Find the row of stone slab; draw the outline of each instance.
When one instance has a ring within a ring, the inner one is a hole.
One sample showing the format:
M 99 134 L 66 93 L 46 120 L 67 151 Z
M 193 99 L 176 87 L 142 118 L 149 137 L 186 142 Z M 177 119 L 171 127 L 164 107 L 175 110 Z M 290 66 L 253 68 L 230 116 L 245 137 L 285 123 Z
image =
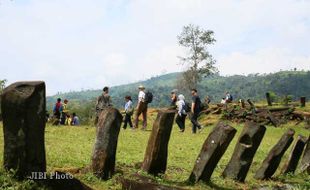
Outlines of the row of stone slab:
M 92 159 L 92 168 L 94 173 L 99 177 L 106 179 L 110 178 L 113 174 L 115 162 L 115 156 L 117 145 L 117 138 L 120 128 L 122 117 L 118 110 L 113 108 L 109 108 L 102 113 L 99 118 L 99 122 L 97 128 L 97 138 Z M 212 174 L 217 165 L 236 133 L 236 129 L 221 122 L 212 130 L 203 145 L 192 172 L 188 181 L 195 183 L 201 180 L 206 182 L 210 180 Z M 165 173 L 167 165 L 168 145 L 170 136 L 172 129 L 175 112 L 166 110 L 164 111 L 159 111 L 151 132 L 142 165 L 142 169 L 148 173 L 154 175 Z M 237 143 L 230 161 L 223 172 L 223 176 L 239 181 L 243 182 L 245 179 L 252 163 L 255 154 L 265 134 L 266 127 L 252 122 L 247 122 L 244 127 Z M 281 138 L 277 144 L 273 147 L 254 177 L 257 179 L 267 179 L 272 177 L 279 165 L 283 155 L 293 141 L 294 130 L 289 129 Z M 298 162 L 303 152 L 305 145 L 310 143 L 307 138 L 299 135 L 290 155 L 288 160 L 284 166 L 283 173 L 295 172 Z M 303 170 L 309 169 L 309 146 L 308 144 L 302 162 Z
M 16 170 L 16 174 L 21 177 L 26 177 L 32 174 L 32 172 L 46 172 L 46 166 L 44 137 L 46 101 L 45 94 L 45 82 L 21 82 L 12 84 L 4 90 L 1 97 L 3 118 L 4 138 L 4 168 L 8 170 L 12 169 Z M 93 150 L 91 168 L 93 173 L 97 176 L 103 179 L 107 179 L 111 178 L 115 170 L 115 163 L 118 137 L 122 121 L 122 116 L 118 110 L 114 108 L 108 108 L 101 113 L 97 126 L 96 133 L 96 139 Z M 209 181 L 212 174 L 217 165 L 236 133 L 236 129 L 223 123 L 219 123 L 212 131 L 204 142 L 189 179 L 193 183 L 200 181 Z M 148 173 L 154 175 L 165 173 L 167 165 L 168 145 L 175 115 L 175 111 L 159 111 L 151 132 L 144 158 L 142 165 L 142 169 Z M 252 163 L 255 154 L 265 134 L 266 127 L 253 123 L 246 123 L 237 143 L 230 161 L 223 172 L 223 176 L 239 181 L 244 181 Z M 285 152 L 293 141 L 294 131 L 290 128 L 281 138 L 277 144 L 273 147 L 257 172 L 256 171 L 255 179 L 268 179 L 274 174 L 280 163 L 281 159 Z M 299 136 L 283 169 L 283 173 L 294 172 L 297 166 L 303 151 L 304 155 L 301 163 L 303 171 L 307 170 L 309 173 L 310 163 L 310 150 L 309 140 L 305 137 Z M 306 148 L 303 147 L 307 144 Z

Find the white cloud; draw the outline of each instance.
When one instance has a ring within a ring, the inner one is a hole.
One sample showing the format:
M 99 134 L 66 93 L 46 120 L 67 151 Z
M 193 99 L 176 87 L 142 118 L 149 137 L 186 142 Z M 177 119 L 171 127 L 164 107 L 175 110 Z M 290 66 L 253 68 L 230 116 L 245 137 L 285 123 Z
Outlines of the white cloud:
M 260 49 L 253 53 L 248 53 L 248 54 L 240 52 L 234 52 L 224 56 L 219 59 L 217 64 L 219 69 L 221 73 L 226 75 L 237 74 L 263 73 L 276 72 L 280 70 L 291 70 L 295 68 L 299 70 L 310 70 L 310 56 L 294 56 L 290 50 L 286 49 L 267 48 L 265 49 Z
M 13 82 L 17 80 L 28 80 L 41 79 L 47 82 L 48 95 L 60 91 L 78 90 L 82 88 L 101 88 L 106 85 L 115 85 L 143 79 L 160 74 L 164 71 L 169 72 L 182 70 L 177 57 L 185 52 L 177 45 L 176 36 L 180 33 L 183 26 L 189 23 L 198 24 L 204 28 L 214 30 L 217 41 L 210 51 L 218 62 L 220 71 L 225 74 L 260 72 L 266 73 L 284 69 L 300 68 L 309 69 L 310 29 L 310 1 L 288 0 L 257 0 L 247 1 L 225 0 L 221 1 L 201 0 L 163 0 L 149 1 L 137 0 L 127 1 L 123 0 L 111 1 L 103 0 L 86 1 L 78 0 L 74 1 L 64 0 L 46 1 L 38 0 L 16 1 L 2 0 L 0 6 L 0 37 L 1 77 Z

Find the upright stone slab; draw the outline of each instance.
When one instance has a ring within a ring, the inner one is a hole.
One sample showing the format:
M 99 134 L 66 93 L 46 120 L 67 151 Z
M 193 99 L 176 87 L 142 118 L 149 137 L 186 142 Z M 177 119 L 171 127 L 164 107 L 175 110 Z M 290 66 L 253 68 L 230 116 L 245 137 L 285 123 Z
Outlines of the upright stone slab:
M 45 147 L 44 142 L 45 118 L 46 105 L 45 88 L 45 83 L 42 81 L 35 81 L 31 82 L 17 82 L 5 88 L 1 97 L 1 108 L 3 116 L 4 146 L 4 158 L 3 163 L 6 170 L 14 169 L 17 173 L 17 176 L 21 178 L 23 177 L 30 176 L 32 172 L 45 172 L 46 168 Z
M 189 178 L 190 183 L 196 183 L 200 180 L 207 182 L 209 181 L 212 174 L 219 161 L 225 152 L 231 141 L 235 135 L 236 131 L 234 128 L 221 122 L 217 124 L 217 125 L 213 130 L 205 141 L 202 147 L 199 155 L 197 159 L 196 160 L 195 165 Z
M 276 171 L 281 161 L 281 159 L 285 152 L 293 141 L 293 137 L 295 132 L 293 129 L 289 129 L 281 138 L 278 142 L 271 150 L 268 155 L 263 162 L 261 166 L 256 173 L 254 178 L 260 180 L 268 179 L 272 177 L 272 176 Z
M 156 119 L 153 125 L 152 131 L 150 135 L 147 147 L 142 165 L 142 169 L 148 173 L 153 175 L 157 175 L 160 173 L 165 173 L 167 164 L 168 146 L 168 144 L 174 120 L 175 112 L 176 111 L 163 110 L 159 111 Z
M 300 97 L 300 99 L 301 107 L 305 107 L 306 105 L 306 97 Z
M 301 156 L 303 152 L 303 151 L 308 139 L 305 137 L 301 135 L 299 135 L 294 146 L 293 147 L 288 159 L 284 165 L 282 171 L 282 173 L 286 174 L 289 173 L 294 173 L 296 169 Z
M 241 182 L 244 182 L 253 160 L 255 154 L 264 136 L 266 129 L 266 127 L 252 122 L 247 122 L 244 127 L 243 130 L 235 147 L 234 152 L 232 156 L 230 161 L 226 167 L 223 173 L 223 177 L 227 177 Z
M 114 173 L 115 169 L 116 151 L 117 147 L 118 137 L 122 121 L 122 116 L 117 109 L 110 107 L 112 108 L 106 108 L 99 116 L 98 122 L 97 124 L 96 139 L 93 151 L 92 158 L 92 162 L 91 167 L 94 174 L 98 177 L 105 180 L 111 178 Z
M 272 102 L 271 97 L 269 92 L 266 93 L 266 98 L 268 106 L 272 106 Z
M 301 171 L 304 172 L 306 171 L 309 175 L 310 173 L 310 137 L 309 135 L 308 139 L 304 152 L 303 157 L 301 163 Z

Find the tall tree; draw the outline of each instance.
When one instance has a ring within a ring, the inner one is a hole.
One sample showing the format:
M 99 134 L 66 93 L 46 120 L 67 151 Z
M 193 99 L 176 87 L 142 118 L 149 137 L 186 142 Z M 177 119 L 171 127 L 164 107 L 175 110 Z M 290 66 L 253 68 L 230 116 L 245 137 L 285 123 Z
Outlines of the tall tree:
M 204 77 L 217 72 L 217 68 L 214 65 L 216 61 L 212 57 L 208 50 L 208 46 L 214 44 L 215 40 L 213 36 L 214 32 L 210 30 L 205 30 L 193 24 L 188 25 L 183 27 L 181 34 L 177 36 L 179 45 L 184 46 L 187 50 L 187 56 L 183 57 L 179 57 L 183 65 L 186 65 L 186 71 L 183 72 L 183 77 L 180 79 L 179 84 L 187 89 L 196 88 L 198 83 L 201 81 L 202 77 Z
M 2 91 L 5 87 L 5 85 L 7 81 L 5 78 L 4 80 L 0 80 L 0 93 L 1 95 Z

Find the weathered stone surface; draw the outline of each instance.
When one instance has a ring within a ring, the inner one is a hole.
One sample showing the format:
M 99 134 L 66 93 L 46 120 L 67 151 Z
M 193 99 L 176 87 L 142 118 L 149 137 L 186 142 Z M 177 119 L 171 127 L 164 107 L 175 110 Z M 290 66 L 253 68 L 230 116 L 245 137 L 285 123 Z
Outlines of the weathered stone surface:
M 94 147 L 92 157 L 92 162 L 91 167 L 94 174 L 98 177 L 103 179 L 107 179 L 111 178 L 114 173 L 115 169 L 116 150 L 117 148 L 118 137 L 122 120 L 122 116 L 118 110 L 114 108 L 107 108 L 102 112 L 100 113 L 97 125 L 96 137 L 96 141 Z
M 300 97 L 300 99 L 301 107 L 305 107 L 306 105 L 306 97 Z
M 310 173 L 310 137 L 309 135 L 308 139 L 304 152 L 303 157 L 301 163 L 301 171 L 304 172 L 306 171 L 309 175 Z
M 235 147 L 234 152 L 232 156 L 230 161 L 226 167 L 223 173 L 223 176 L 226 177 L 242 182 L 244 182 L 253 160 L 255 154 L 264 136 L 266 129 L 266 127 L 262 125 L 255 123 L 251 122 L 247 122 L 244 127 L 243 130 Z
M 129 179 L 123 178 L 119 180 L 122 185 L 122 189 L 125 190 L 186 190 L 184 189 L 179 187 L 171 186 L 156 184 L 157 183 L 150 181 L 152 180 L 144 179 Z
M 196 160 L 195 165 L 189 178 L 190 183 L 195 183 L 201 180 L 205 182 L 208 182 L 217 164 L 225 152 L 231 141 L 235 135 L 236 131 L 234 128 L 221 122 L 216 125 L 208 137 L 205 141 L 198 157 Z
M 1 107 L 3 118 L 4 144 L 4 158 L 3 163 L 6 170 L 14 169 L 17 173 L 17 176 L 21 178 L 32 174 L 30 172 L 45 172 L 46 168 L 45 147 L 44 142 L 45 118 L 46 103 L 45 90 L 45 83 L 41 81 L 35 81 L 33 82 L 17 82 L 5 88 L 1 97 Z
M 281 161 L 281 159 L 285 152 L 288 148 L 292 142 L 294 138 L 293 137 L 295 132 L 293 129 L 289 129 L 281 138 L 278 142 L 271 150 L 268 155 L 263 162 L 261 166 L 258 170 L 255 175 L 255 179 L 257 179 L 262 180 L 271 178 L 277 169 Z
M 272 106 L 272 102 L 271 97 L 269 92 L 266 93 L 266 98 L 268 105 L 268 106 Z
M 150 135 L 147 147 L 142 165 L 142 169 L 148 173 L 150 174 L 157 175 L 160 173 L 165 173 L 167 164 L 168 149 L 168 145 L 173 124 L 174 121 L 175 111 L 163 110 L 159 111 L 156 119 L 153 125 L 152 131 Z
M 303 151 L 308 139 L 305 137 L 301 135 L 299 135 L 294 146 L 293 147 L 288 159 L 284 165 L 282 171 L 282 173 L 286 174 L 289 173 L 294 173 L 298 165 L 298 163 L 303 152 Z

